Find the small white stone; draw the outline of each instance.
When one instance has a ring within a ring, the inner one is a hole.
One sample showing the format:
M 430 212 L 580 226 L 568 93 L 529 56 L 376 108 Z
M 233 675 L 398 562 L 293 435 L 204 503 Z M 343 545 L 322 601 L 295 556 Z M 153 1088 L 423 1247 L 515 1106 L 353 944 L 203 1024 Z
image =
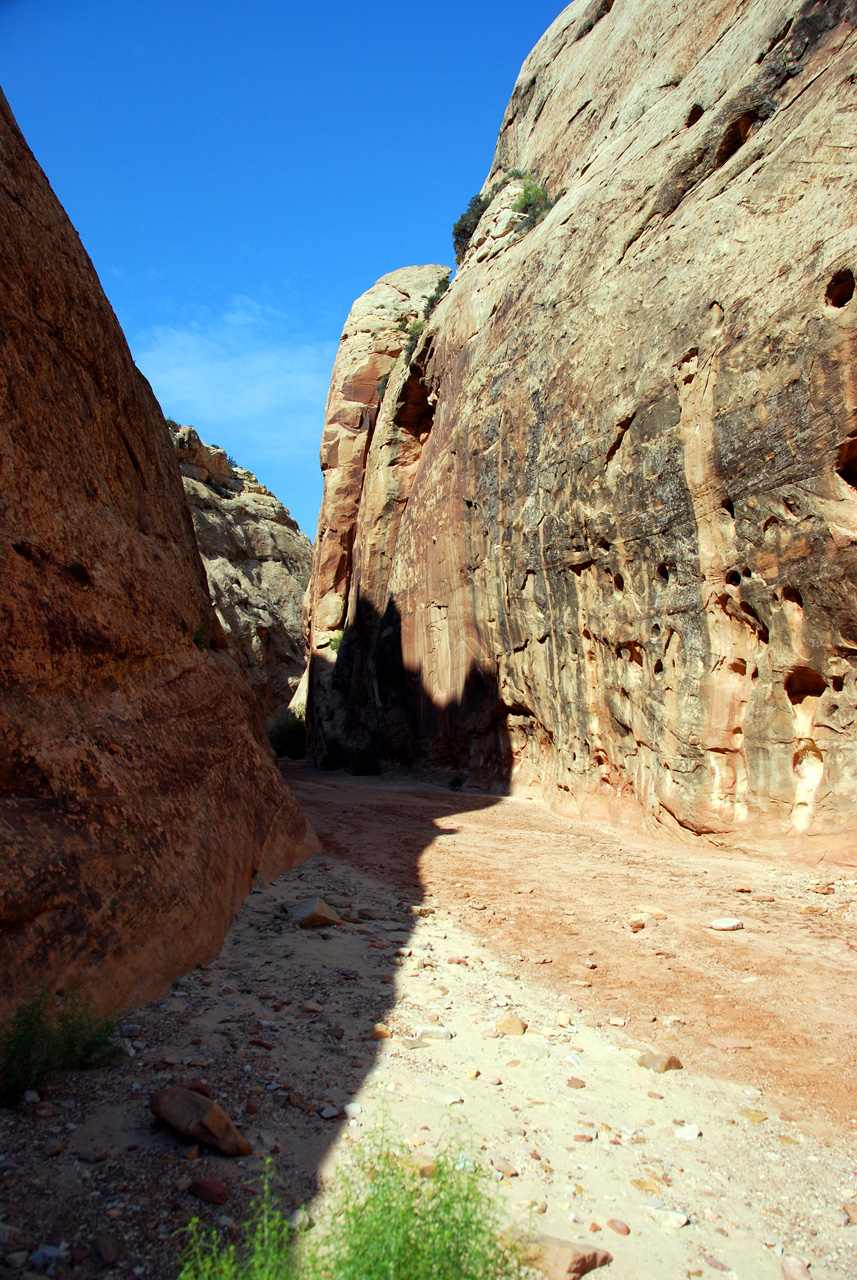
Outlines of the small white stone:
M 647 1211 L 659 1227 L 665 1234 L 677 1236 L 681 1228 L 688 1224 L 689 1220 L 686 1214 L 680 1211 L 650 1206 L 646 1206 Z
M 717 931 L 738 931 L 744 928 L 743 922 L 739 919 L 734 917 L 722 917 L 711 922 L 710 928 Z

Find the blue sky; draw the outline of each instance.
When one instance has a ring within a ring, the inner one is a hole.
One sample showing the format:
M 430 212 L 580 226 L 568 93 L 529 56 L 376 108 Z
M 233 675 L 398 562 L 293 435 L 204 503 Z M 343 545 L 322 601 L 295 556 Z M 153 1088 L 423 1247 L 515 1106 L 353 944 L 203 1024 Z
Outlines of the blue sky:
M 452 263 L 450 226 L 485 178 L 508 97 L 525 56 L 563 7 L 562 1 L 442 0 L 419 6 L 382 2 L 310 4 L 271 0 L 0 0 L 0 81 L 28 141 L 82 238 L 141 367 L 168 415 L 195 425 L 204 439 L 222 445 L 275 492 L 313 538 L 321 492 L 318 449 L 330 372 L 342 324 L 354 298 L 386 272 L 413 263 Z

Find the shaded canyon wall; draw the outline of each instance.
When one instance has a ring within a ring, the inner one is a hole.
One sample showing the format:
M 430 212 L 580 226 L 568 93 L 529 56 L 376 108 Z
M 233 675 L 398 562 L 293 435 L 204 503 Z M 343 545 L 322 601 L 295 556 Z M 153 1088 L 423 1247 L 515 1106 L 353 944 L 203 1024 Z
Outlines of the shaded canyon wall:
M 857 793 L 857 330 L 856 7 L 852 0 L 707 0 L 690 7 L 663 0 L 579 0 L 562 12 L 527 60 L 513 92 L 483 195 L 491 198 L 454 280 L 428 322 L 411 361 L 396 361 L 348 511 L 340 504 L 337 543 L 348 550 L 333 571 L 318 539 L 312 587 L 311 719 L 316 757 L 346 763 L 359 751 L 385 762 L 463 767 L 482 786 L 510 771 L 514 782 L 593 813 L 627 812 L 676 832 L 854 840 Z M 555 203 L 539 221 L 514 210 L 523 174 L 533 175 Z M 345 627 L 333 662 L 324 629 Z M 343 606 L 327 616 L 331 592 Z
M 213 957 L 255 872 L 273 877 L 318 844 L 276 768 L 251 691 L 228 655 L 213 611 L 169 434 L 154 396 L 135 365 L 91 263 L 0 95 L 0 559 L 2 563 L 0 721 L 0 1017 L 6 1017 L 21 997 L 45 984 L 58 991 L 76 982 L 102 1008 L 115 1010 L 154 996 L 193 964 Z

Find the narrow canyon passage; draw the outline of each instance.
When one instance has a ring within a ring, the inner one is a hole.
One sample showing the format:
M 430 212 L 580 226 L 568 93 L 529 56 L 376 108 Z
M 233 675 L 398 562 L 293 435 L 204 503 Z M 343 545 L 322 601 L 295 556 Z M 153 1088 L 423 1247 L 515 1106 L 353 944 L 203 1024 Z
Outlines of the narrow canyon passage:
M 497 958 L 551 991 L 566 993 L 593 1026 L 621 1018 L 628 1033 L 651 1045 L 672 1049 L 697 1071 L 745 1082 L 764 1081 L 788 1109 L 821 1132 L 852 1134 L 857 1121 L 853 1082 L 857 1065 L 857 1019 L 842 993 L 857 990 L 857 946 L 852 935 L 857 906 L 857 866 L 816 862 L 821 850 L 814 849 L 811 863 L 720 850 L 704 841 L 696 848 L 562 816 L 536 801 L 455 793 L 386 779 L 345 779 L 299 765 L 285 767 L 285 776 L 329 853 L 393 886 L 413 889 L 415 870 L 426 902 L 439 902 L 484 940 Z M 741 919 L 743 929 L 719 933 L 708 926 L 723 916 Z M 424 851 L 414 867 L 415 840 Z
M 68 1246 L 78 1280 L 175 1280 L 186 1224 L 195 1214 L 223 1240 L 240 1239 L 268 1161 L 277 1199 L 304 1219 L 350 1149 L 382 1126 L 426 1162 L 451 1133 L 485 1166 L 510 1226 L 609 1249 L 614 1280 L 729 1273 L 745 1280 L 781 1280 L 781 1258 L 793 1253 L 811 1260 L 813 1280 L 857 1276 L 854 1233 L 843 1206 L 857 1202 L 857 1160 L 853 1132 L 854 1018 L 844 993 L 854 990 L 854 868 L 766 861 L 706 847 L 696 850 L 567 819 L 534 802 L 386 777 L 353 778 L 285 764 L 283 771 L 322 840 L 322 852 L 249 896 L 215 960 L 180 979 L 163 999 L 134 1011 L 125 1024 L 127 1056 L 105 1071 L 76 1072 L 42 1090 L 40 1100 L 0 1117 L 0 1229 L 9 1252 Z M 252 1145 L 253 1155 L 234 1160 L 179 1136 L 152 1117 L 147 1100 L 160 1089 L 201 1085 L 227 1110 Z M 296 907 L 319 896 L 343 915 L 340 925 L 300 929 Z M 677 1057 L 683 1068 L 657 1073 L 637 1061 L 647 1053 Z M 709 926 L 722 916 L 739 918 L 744 928 L 719 933 Z M 200 1185 L 217 1186 L 219 1204 L 198 1199 Z

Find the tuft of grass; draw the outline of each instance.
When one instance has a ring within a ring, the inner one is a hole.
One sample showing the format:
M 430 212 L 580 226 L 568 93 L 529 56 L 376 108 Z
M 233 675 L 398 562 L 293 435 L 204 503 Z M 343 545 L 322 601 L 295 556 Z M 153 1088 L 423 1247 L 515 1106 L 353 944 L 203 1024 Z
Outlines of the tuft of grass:
M 331 634 L 328 643 L 329 647 L 333 653 L 338 654 L 342 641 L 344 635 L 344 631 L 339 631 Z
M 108 1065 L 118 1053 L 115 1019 L 96 1016 L 89 1003 L 72 989 L 61 1001 L 52 997 L 46 986 L 20 1004 L 9 1025 L 0 1029 L 0 1096 L 15 1102 L 27 1089 L 38 1089 L 49 1077 L 68 1071 Z
M 518 1280 L 526 1274 L 514 1248 L 501 1239 L 501 1220 L 484 1172 L 455 1145 L 442 1150 L 429 1170 L 420 1169 L 405 1148 L 389 1144 L 383 1132 L 365 1143 L 348 1167 L 341 1169 L 317 1227 L 296 1235 L 272 1199 L 268 1180 L 248 1229 L 244 1249 L 223 1248 L 214 1236 L 205 1237 L 198 1222 L 193 1222 L 179 1280 Z
M 193 1219 L 187 1228 L 188 1240 L 182 1259 L 182 1268 L 177 1280 L 287 1280 L 295 1275 L 291 1250 L 292 1230 L 288 1221 L 273 1202 L 268 1171 L 263 1179 L 263 1189 L 247 1227 L 244 1248 L 239 1252 L 233 1244 L 224 1245 L 218 1236 L 207 1234 L 198 1219 Z

